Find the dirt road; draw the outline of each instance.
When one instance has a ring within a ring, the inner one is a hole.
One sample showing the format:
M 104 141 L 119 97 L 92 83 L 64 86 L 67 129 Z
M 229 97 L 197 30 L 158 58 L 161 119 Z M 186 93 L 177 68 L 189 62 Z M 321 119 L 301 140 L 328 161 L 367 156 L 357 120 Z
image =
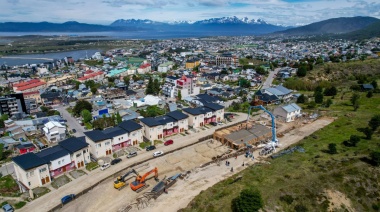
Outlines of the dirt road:
M 173 212 L 185 207 L 189 204 L 189 202 L 203 190 L 205 190 L 220 181 L 236 173 L 236 171 L 241 171 L 248 166 L 242 166 L 242 163 L 250 164 L 254 162 L 242 156 L 240 156 L 236 159 L 230 159 L 231 165 L 229 166 L 235 167 L 235 172 L 231 174 L 230 167 L 223 166 L 224 162 L 223 161 L 221 167 L 214 164 L 201 169 L 197 169 L 197 172 L 190 175 L 188 179 L 179 181 L 169 189 L 168 194 L 163 194 L 156 200 L 151 200 L 149 207 L 139 210 L 144 212 L 157 211 Z M 305 137 L 333 122 L 333 119 L 327 118 L 322 118 L 292 131 L 291 131 L 279 140 L 281 145 L 279 150 L 287 147 L 298 142 Z M 254 152 L 255 158 L 259 158 L 258 151 Z M 137 211 L 137 209 L 133 209 L 133 211 Z

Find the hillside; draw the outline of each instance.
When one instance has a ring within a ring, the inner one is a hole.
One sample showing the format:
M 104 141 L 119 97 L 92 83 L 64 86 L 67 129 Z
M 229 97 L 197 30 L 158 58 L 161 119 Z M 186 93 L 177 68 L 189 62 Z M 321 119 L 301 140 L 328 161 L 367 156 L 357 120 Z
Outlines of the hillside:
M 372 98 L 366 98 L 366 92 L 360 92 L 360 108 L 355 112 L 350 101 L 353 93 L 349 88 L 349 84 L 339 84 L 337 96 L 332 99 L 333 103 L 329 108 L 319 107 L 310 111 L 319 111 L 322 116 L 336 117 L 335 122 L 307 137 L 297 144 L 305 149 L 305 153 L 297 152 L 274 159 L 267 159 L 267 163 L 255 165 L 227 179 L 200 193 L 182 212 L 195 211 L 231 211 L 231 201 L 238 196 L 241 191 L 246 188 L 258 188 L 263 198 L 265 211 L 378 211 L 380 207 L 379 195 L 380 169 L 369 162 L 369 156 L 372 151 L 380 151 L 380 129 L 376 130 L 371 139 L 367 140 L 363 134 L 356 129 L 368 126 L 369 120 L 375 115 L 380 115 L 380 94 L 376 92 Z M 342 64 L 330 68 L 330 74 L 341 69 L 351 69 L 351 74 L 358 70 L 365 70 L 365 67 L 360 68 L 357 62 L 347 64 L 343 67 L 339 68 Z M 360 140 L 356 147 L 350 147 L 343 145 L 343 141 L 348 140 L 351 135 L 358 135 Z M 331 154 L 326 151 L 331 143 L 336 144 L 337 154 Z M 367 67 L 374 66 L 375 61 L 364 63 Z M 233 181 L 239 176 L 243 178 L 239 181 Z M 322 76 L 323 67 L 317 72 Z M 302 93 L 311 95 L 313 93 L 301 91 Z M 305 109 L 307 105 L 299 104 Z M 372 80 L 371 76 L 368 76 L 368 80 Z M 305 82 L 310 82 L 305 77 Z
M 380 37 L 380 21 L 376 21 L 378 22 L 375 22 L 362 29 L 348 33 L 343 35 L 339 35 L 338 38 L 342 38 L 346 39 L 355 40 L 369 39 L 375 37 Z
M 327 34 L 346 33 L 351 32 L 362 29 L 380 20 L 372 17 L 342 17 L 340 18 L 335 18 L 326 20 L 319 22 L 314 23 L 300 27 L 289 29 L 284 31 L 276 32 L 276 34 L 289 35 L 314 35 Z

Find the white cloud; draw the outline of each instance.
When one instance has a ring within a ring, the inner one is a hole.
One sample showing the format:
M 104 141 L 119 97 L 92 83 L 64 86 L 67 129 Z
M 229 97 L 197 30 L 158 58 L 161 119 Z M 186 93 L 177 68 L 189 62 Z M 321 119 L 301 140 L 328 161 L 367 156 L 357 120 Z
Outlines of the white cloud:
M 182 20 L 198 20 L 208 18 L 227 16 L 233 16 L 255 18 L 261 18 L 270 23 L 275 23 L 289 25 L 294 25 L 298 23 L 304 24 L 336 17 L 349 16 L 371 16 L 380 18 L 380 2 L 377 0 L 326 0 L 316 1 L 305 0 L 304 2 L 292 3 L 281 0 L 240 0 L 236 1 L 230 0 L 185 0 L 181 1 L 171 0 L 93 0 L 89 1 L 79 0 L 7 0 L 0 3 L 2 10 L 0 21 L 28 21 L 35 22 L 40 21 L 63 22 L 71 20 L 75 20 L 80 22 L 106 24 L 110 23 L 117 19 L 127 19 L 131 18 L 150 19 L 159 21 Z

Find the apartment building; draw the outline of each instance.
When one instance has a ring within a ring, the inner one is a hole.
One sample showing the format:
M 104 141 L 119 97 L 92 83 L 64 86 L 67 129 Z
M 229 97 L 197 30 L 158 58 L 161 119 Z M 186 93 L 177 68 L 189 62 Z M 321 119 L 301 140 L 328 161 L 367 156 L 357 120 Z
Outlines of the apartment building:
M 5 97 L 0 97 L 0 114 L 6 114 L 10 116 L 11 116 L 24 113 L 28 113 L 23 95 L 21 94 L 23 93 L 15 93 L 17 94 L 12 94 L 4 96 Z
M 184 132 L 186 130 L 188 130 L 188 118 L 189 116 L 179 111 L 173 111 L 163 116 L 153 117 L 151 117 L 140 119 L 140 123 L 142 124 L 144 131 L 144 135 L 147 139 L 152 140 L 162 139 L 165 137 Z
M 30 152 L 13 158 L 15 172 L 17 180 L 26 190 L 35 188 L 50 183 L 52 179 L 70 170 L 82 168 L 90 161 L 90 156 L 87 143 L 85 141 L 84 137 L 77 138 L 73 137 L 60 142 L 56 146 L 45 149 L 38 153 L 32 153 Z
M 129 120 L 130 121 L 125 121 L 121 122 L 118 126 L 110 128 L 103 130 L 94 130 L 85 132 L 86 137 L 86 141 L 90 146 L 90 151 L 92 155 L 96 158 L 102 157 L 113 154 L 113 152 L 117 151 L 126 147 L 133 145 L 137 145 L 143 141 L 143 137 L 142 126 L 133 121 Z
M 20 92 L 22 93 L 27 92 L 38 91 L 46 87 L 46 82 L 42 81 L 39 79 L 31 79 L 31 80 L 15 84 L 13 84 L 13 91 L 16 92 Z

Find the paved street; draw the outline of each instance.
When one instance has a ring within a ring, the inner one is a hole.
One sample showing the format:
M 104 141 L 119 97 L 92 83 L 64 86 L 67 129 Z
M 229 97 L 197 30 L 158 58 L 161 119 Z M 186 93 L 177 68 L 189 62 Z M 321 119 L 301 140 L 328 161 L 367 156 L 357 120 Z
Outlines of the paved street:
M 13 174 L 14 173 L 14 169 L 13 162 L 8 162 L 10 163 L 2 164 L 0 168 L 0 172 L 2 175 L 3 176 L 10 174 Z
M 60 198 L 68 194 L 76 194 L 80 192 L 84 189 L 98 182 L 113 173 L 115 173 L 132 164 L 145 159 L 152 158 L 152 152 L 147 152 L 144 150 L 138 153 L 140 154 L 137 157 L 126 159 L 123 156 L 123 161 L 116 165 L 109 168 L 105 171 L 101 171 L 100 169 L 96 169 L 92 171 L 86 176 L 81 177 L 61 187 L 57 190 L 53 190 L 49 193 L 31 202 L 27 203 L 28 204 L 19 210 L 21 211 L 32 211 L 38 209 L 38 211 L 47 211 L 60 203 Z M 186 145 L 196 142 L 200 138 L 213 133 L 215 129 L 218 129 L 227 125 L 220 126 L 212 127 L 207 130 L 201 130 L 197 133 L 191 132 L 191 134 L 185 137 L 181 135 L 177 135 L 170 138 L 175 141 L 173 145 L 165 146 L 162 144 L 157 146 L 157 150 L 155 151 L 162 150 L 165 152 L 177 149 Z M 238 122 L 242 121 L 247 119 L 247 114 L 241 113 L 235 113 L 240 115 L 235 117 L 232 122 L 228 122 L 228 126 Z
M 78 120 L 77 120 L 73 117 L 71 115 L 66 109 L 67 107 L 60 106 L 55 108 L 56 109 L 60 112 L 63 117 L 63 119 L 66 119 L 67 121 L 67 123 L 66 123 L 69 129 L 75 129 L 76 131 L 77 132 L 73 134 L 74 136 L 79 137 L 84 136 L 84 127 L 79 124 Z
M 272 83 L 275 76 L 274 75 L 275 73 L 276 75 L 281 68 L 277 68 L 273 71 L 270 71 L 268 76 L 264 83 L 262 88 L 265 89 L 265 88 L 269 88 Z

